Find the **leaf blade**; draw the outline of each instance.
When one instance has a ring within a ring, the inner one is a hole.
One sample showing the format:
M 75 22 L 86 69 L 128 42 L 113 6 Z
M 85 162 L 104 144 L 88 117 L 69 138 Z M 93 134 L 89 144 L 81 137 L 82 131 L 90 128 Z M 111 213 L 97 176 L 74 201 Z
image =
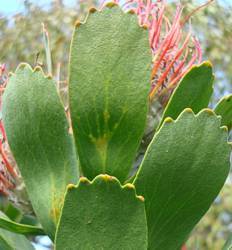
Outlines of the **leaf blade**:
M 56 241 L 55 250 L 61 250 L 68 246 L 69 250 L 80 249 L 128 249 L 143 250 L 147 249 L 147 232 L 146 219 L 143 200 L 136 196 L 134 186 L 128 184 L 122 187 L 116 178 L 108 175 L 98 175 L 91 183 L 85 178 L 81 179 L 78 186 L 70 186 L 67 191 L 61 217 L 56 236 Z
M 27 188 L 27 191 L 33 207 L 44 229 L 51 238 L 54 238 L 55 230 L 63 200 L 63 196 L 67 184 L 74 183 L 78 180 L 78 174 L 77 161 L 73 141 L 68 132 L 68 124 L 64 110 L 55 87 L 55 83 L 50 78 L 45 77 L 41 69 L 37 68 L 33 71 L 29 65 L 25 64 L 21 64 L 17 69 L 15 74 L 11 76 L 3 97 L 3 121 L 9 144 Z
M 202 108 L 207 108 L 210 100 L 210 98 L 213 92 L 213 83 L 214 77 L 212 71 L 212 64 L 208 61 L 206 61 L 201 64 L 193 66 L 189 71 L 183 78 L 177 87 L 174 91 L 164 111 L 159 127 L 161 126 L 163 122 L 166 117 L 170 117 L 175 120 L 181 112 L 186 108 L 191 108 L 194 113 L 198 113 Z
M 9 250 L 23 250 L 21 249 L 28 250 L 34 250 L 34 248 L 31 243 L 27 240 L 27 238 L 23 235 L 16 234 L 0 228 L 0 249 Z M 8 217 L 1 212 L 0 213 L 1 218 L 6 219 L 7 221 Z
M 85 24 L 78 24 L 74 33 L 71 48 L 69 90 L 70 110 L 74 134 L 81 166 L 85 176 L 92 179 L 98 174 L 105 173 L 116 177 L 121 181 L 125 180 L 131 167 L 145 127 L 148 100 L 151 56 L 147 31 L 138 26 L 138 21 L 135 15 L 123 13 L 118 7 L 106 8 L 101 12 L 91 13 Z M 127 150 L 127 154 L 123 153 Z
M 14 222 L 9 219 L 4 218 L 0 212 L 0 228 L 2 228 L 11 232 L 20 234 L 31 235 L 45 235 L 45 233 L 42 228 L 35 226 L 28 225 Z
M 220 128 L 220 119 L 211 110 L 204 110 L 195 116 L 190 109 L 185 109 L 175 122 L 168 117 L 161 128 L 154 137 L 146 153 L 134 183 L 139 194 L 142 194 L 146 198 L 145 203 L 148 225 L 148 229 L 149 249 L 159 250 L 164 249 L 179 249 L 195 225 L 206 212 L 220 190 L 228 174 L 230 165 L 230 147 L 227 141 L 227 133 L 224 128 Z
M 232 94 L 229 95 L 224 97 L 218 102 L 218 103 L 215 108 L 215 112 L 216 114 L 221 116 L 222 118 L 221 124 L 224 126 L 227 126 L 229 130 L 232 128 Z

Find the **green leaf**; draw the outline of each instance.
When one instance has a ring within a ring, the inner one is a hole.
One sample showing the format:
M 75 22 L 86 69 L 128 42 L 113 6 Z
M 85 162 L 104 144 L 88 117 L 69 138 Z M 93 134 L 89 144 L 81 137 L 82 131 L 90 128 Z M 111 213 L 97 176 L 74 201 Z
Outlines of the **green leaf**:
M 224 97 L 223 97 L 216 106 L 215 111 L 216 114 L 221 116 L 222 117 L 221 124 L 227 126 L 229 130 L 232 128 L 232 94 L 229 95 Z
M 91 183 L 85 178 L 81 178 L 78 186 L 69 185 L 65 198 L 64 205 L 56 236 L 56 250 L 61 250 L 65 249 L 74 250 L 78 249 L 93 250 L 105 249 L 142 250 L 147 249 L 147 228 L 143 197 L 136 196 L 133 184 L 127 184 L 122 187 L 116 178 L 108 175 L 99 175 Z
M 232 235 L 231 235 L 226 242 L 222 249 L 223 250 L 232 250 Z
M 207 61 L 197 66 L 193 66 L 190 70 L 184 77 L 179 84 L 172 95 L 164 111 L 159 127 L 161 126 L 163 122 L 166 117 L 170 117 L 175 120 L 181 112 L 186 108 L 191 108 L 194 113 L 198 113 L 202 108 L 207 108 L 210 100 L 210 98 L 213 92 L 213 83 L 214 77 L 212 71 L 212 66 L 210 62 Z
M 216 197 L 223 185 L 229 172 L 230 162 L 230 146 L 227 142 L 228 133 L 225 127 L 220 128 L 220 117 L 217 117 L 211 110 L 205 109 L 195 116 L 191 109 L 186 109 L 175 122 L 170 118 L 166 118 L 162 127 L 155 135 L 151 143 L 148 148 L 134 183 L 138 193 L 145 197 L 145 203 L 148 226 L 148 239 L 149 249 L 156 250 L 170 250 L 179 249 L 188 236 L 192 229 L 208 209 Z
M 11 76 L 3 98 L 3 120 L 9 144 L 12 152 L 18 165 L 24 181 L 31 201 L 34 209 L 44 229 L 51 238 L 54 238 L 55 231 L 58 220 L 61 207 L 63 203 L 63 197 L 67 184 L 77 182 L 78 178 L 77 160 L 73 140 L 68 131 L 69 127 L 62 104 L 57 93 L 54 81 L 44 75 L 41 69 L 37 68 L 33 71 L 29 65 L 21 64 L 16 71 L 16 74 Z
M 36 215 L 24 214 L 19 222 L 21 224 L 25 224 L 38 227 L 39 225 L 40 227 L 40 223 L 39 223 L 37 218 Z
M 42 228 L 34 226 L 17 223 L 7 218 L 4 218 L 6 217 L 1 215 L 3 215 L 0 211 L 0 228 L 2 228 L 12 232 L 20 234 L 23 234 L 28 235 L 26 234 L 33 235 L 45 235 L 45 234 Z
M 22 218 L 23 215 L 21 210 L 17 207 L 16 207 L 9 201 L 8 197 L 3 196 L 1 197 L 0 198 L 0 211 L 1 211 L 10 219 L 14 221 L 19 222 Z
M 10 232 L 3 229 L 0 229 L 0 249 L 3 250 L 34 250 L 34 248 L 24 235 L 21 235 Z M 8 217 L 6 216 L 1 212 L 0 213 L 1 220 L 2 219 L 8 220 Z
M 90 179 L 94 178 L 97 174 L 106 173 L 115 176 L 122 182 L 126 179 L 134 159 L 144 131 L 148 106 L 148 95 L 150 87 L 149 81 L 151 62 L 151 55 L 148 37 L 148 31 L 138 25 L 137 16 L 129 13 L 125 14 L 119 7 L 106 8 L 100 12 L 91 13 L 87 20 L 84 24 L 77 23 L 73 37 L 71 49 L 69 89 L 71 119 L 81 165 L 84 175 Z

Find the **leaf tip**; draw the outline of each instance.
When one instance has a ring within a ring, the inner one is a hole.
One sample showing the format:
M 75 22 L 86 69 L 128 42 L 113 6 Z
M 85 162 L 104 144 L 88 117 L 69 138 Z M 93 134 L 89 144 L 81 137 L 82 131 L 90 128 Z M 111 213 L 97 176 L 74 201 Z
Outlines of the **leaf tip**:
M 141 26 L 141 27 L 146 30 L 150 29 L 149 28 L 148 25 L 144 24 Z
M 27 69 L 28 70 L 33 71 L 32 67 L 27 63 L 20 63 L 17 67 L 15 72 L 17 73 L 17 71 Z
M 184 111 L 185 113 L 194 114 L 193 110 L 190 108 L 186 108 Z
M 113 2 L 110 2 L 106 4 L 105 7 L 112 8 L 116 6 L 118 6 L 118 4 Z
M 10 78 L 15 74 L 13 72 L 9 72 L 8 76 L 9 74 L 9 78 Z
M 33 73 L 37 73 L 35 72 L 41 73 L 43 77 L 48 79 L 51 80 L 52 80 L 53 77 L 52 74 L 50 74 L 46 75 L 43 70 L 41 66 L 37 66 L 33 69 Z
M 43 71 L 41 67 L 40 66 L 36 66 L 33 71 L 36 72 L 42 72 Z
M 88 184 L 91 182 L 85 177 L 80 177 L 79 182 L 84 184 Z
M 203 65 L 207 67 L 208 67 L 212 68 L 213 66 L 211 62 L 207 60 L 208 61 L 205 61 L 201 64 Z
M 208 115 L 215 116 L 215 112 L 212 110 L 208 108 L 205 108 L 203 111 L 207 113 Z
M 221 129 L 226 132 L 228 132 L 229 131 L 227 126 L 222 126 Z
M 143 202 L 145 201 L 144 197 L 140 195 L 141 196 L 137 196 L 138 199 Z
M 232 95 L 231 94 L 227 96 L 225 97 L 227 98 L 225 98 L 227 102 L 231 101 L 232 99 Z
M 76 188 L 77 187 L 73 184 L 68 184 L 67 187 L 68 191 L 69 190 Z
M 127 189 L 131 189 L 135 190 L 135 186 L 133 184 L 129 183 L 128 183 L 126 184 L 125 184 L 123 188 Z
M 75 28 L 77 28 L 81 26 L 82 24 L 78 19 L 75 24 Z
M 115 179 L 111 176 L 106 174 L 102 174 L 101 173 L 100 178 L 106 182 L 108 182 L 113 180 Z
M 92 8 L 89 8 L 89 13 L 94 13 L 98 10 L 94 7 L 90 7 Z
M 164 121 L 164 123 L 172 123 L 174 120 L 170 117 L 166 117 Z
M 128 14 L 136 14 L 135 10 L 133 9 L 129 9 L 131 10 L 127 11 Z

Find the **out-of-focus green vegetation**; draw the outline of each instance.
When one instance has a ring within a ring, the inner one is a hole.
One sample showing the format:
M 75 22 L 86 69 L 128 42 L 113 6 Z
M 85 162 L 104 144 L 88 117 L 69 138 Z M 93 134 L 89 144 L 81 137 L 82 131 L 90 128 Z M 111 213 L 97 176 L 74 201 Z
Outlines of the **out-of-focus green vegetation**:
M 224 244 L 226 239 L 228 238 L 232 231 L 232 187 L 231 183 L 229 184 L 225 184 L 219 196 L 206 214 L 196 227 L 187 243 L 187 250 L 217 250 L 221 249 Z
M 28 62 L 33 66 L 40 65 L 47 71 L 46 59 L 45 52 L 42 29 L 43 22 L 49 34 L 52 59 L 52 71 L 55 78 L 62 82 L 66 80 L 67 76 L 67 66 L 71 36 L 74 23 L 78 18 L 83 20 L 89 7 L 97 4 L 97 0 L 77 1 L 75 8 L 68 7 L 63 4 L 62 0 L 53 0 L 49 8 L 42 8 L 25 0 L 25 11 L 10 17 L 0 15 L 0 63 L 6 63 L 8 71 L 14 71 L 19 62 Z M 232 7 L 215 0 L 212 4 L 196 13 L 192 19 L 192 25 L 193 31 L 201 41 L 204 57 L 212 61 L 215 67 L 216 79 L 215 85 L 217 93 L 213 102 L 217 101 L 223 92 L 232 92 L 232 54 L 231 50 L 232 38 Z M 223 189 L 218 199 L 196 228 L 187 244 L 188 249 L 215 250 L 220 249 L 229 233 L 232 232 L 232 184 L 227 184 Z M 183 13 L 186 15 L 195 9 L 198 1 L 188 0 L 181 1 L 186 7 Z
M 56 75 L 59 69 L 64 81 L 67 75 L 67 66 L 70 43 L 73 27 L 77 19 L 83 19 L 86 13 L 88 8 L 96 3 L 96 0 L 88 0 L 81 4 L 77 1 L 75 8 L 65 6 L 61 0 L 56 0 L 51 2 L 49 8 L 42 8 L 35 4 L 30 3 L 30 1 L 25 1 L 25 11 L 22 13 L 18 13 L 10 17 L 0 15 L 0 63 L 6 63 L 9 70 L 14 70 L 20 62 L 27 62 L 34 66 L 39 65 L 46 67 L 45 54 L 42 31 L 42 22 L 49 33 L 51 50 L 53 65 L 53 74 Z
M 232 5 L 231 1 L 215 0 L 210 4 L 206 7 L 195 13 L 191 19 L 192 26 L 195 34 L 200 39 L 203 52 L 203 57 L 209 59 L 213 64 L 215 72 L 216 80 L 215 84 L 218 91 L 215 97 L 217 101 L 219 98 L 220 92 L 232 92 L 232 63 L 231 65 L 232 57 L 231 49 L 232 39 Z M 185 14 L 190 13 L 198 6 L 197 3 L 199 1 L 189 0 L 183 0 L 181 1 L 186 7 L 184 11 Z

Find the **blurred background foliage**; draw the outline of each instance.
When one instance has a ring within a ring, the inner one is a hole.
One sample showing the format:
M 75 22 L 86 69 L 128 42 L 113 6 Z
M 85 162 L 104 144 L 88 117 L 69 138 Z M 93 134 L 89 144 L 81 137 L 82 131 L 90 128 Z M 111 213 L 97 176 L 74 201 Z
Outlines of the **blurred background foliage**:
M 28 0 L 24 2 L 24 11 L 11 16 L 1 16 L 0 21 L 0 62 L 5 62 L 9 70 L 14 70 L 20 62 L 27 62 L 34 66 L 38 65 L 45 66 L 45 58 L 44 45 L 42 31 L 42 23 L 49 32 L 51 53 L 52 54 L 53 68 L 60 68 L 62 77 L 64 80 L 66 78 L 67 72 L 68 57 L 71 37 L 74 24 L 78 18 L 82 19 L 86 13 L 89 6 L 94 4 L 96 1 L 92 0 L 88 0 L 81 4 L 77 1 L 75 7 L 65 6 L 61 0 L 51 1 L 50 5 L 42 6 L 34 4 Z M 53 72 L 54 74 L 58 72 Z
M 214 67 L 216 80 L 215 85 L 216 92 L 214 98 L 212 102 L 218 101 L 222 94 L 231 93 L 232 89 L 232 53 L 231 49 L 232 43 L 232 1 L 226 1 L 220 0 L 218 1 L 214 1 L 209 5 L 195 14 L 191 19 L 192 27 L 196 36 L 200 39 L 203 52 L 204 59 L 208 59 L 213 62 Z M 186 6 L 184 14 L 191 13 L 198 5 L 196 0 L 180 0 Z
M 24 2 L 24 10 L 11 16 L 0 13 L 0 63 L 6 63 L 8 71 L 14 71 L 19 62 L 27 62 L 34 66 L 39 65 L 43 67 L 46 73 L 48 71 L 46 63 L 44 32 L 43 34 L 42 22 L 49 35 L 52 60 L 52 72 L 54 76 L 60 84 L 66 83 L 68 69 L 67 68 L 70 43 L 73 26 L 77 19 L 83 20 L 89 7 L 93 5 L 97 5 L 97 0 L 76 1 L 72 6 L 64 4 L 62 0 L 58 0 L 48 1 L 50 5 L 40 6 L 28 0 Z M 204 58 L 212 61 L 214 66 L 216 79 L 215 82 L 215 94 L 212 100 L 212 107 L 222 95 L 232 92 L 232 9 L 230 2 L 222 1 L 214 1 L 210 5 L 196 13 L 191 20 L 191 25 L 194 33 L 200 40 L 202 45 Z M 187 243 L 187 249 L 204 249 L 217 250 L 221 248 L 228 234 L 232 233 L 232 184 L 229 179 L 221 193 L 211 208 L 195 229 Z M 182 4 L 185 6 L 184 15 L 191 13 L 203 1 L 182 0 Z M 169 8 L 170 16 L 175 7 L 172 0 Z

